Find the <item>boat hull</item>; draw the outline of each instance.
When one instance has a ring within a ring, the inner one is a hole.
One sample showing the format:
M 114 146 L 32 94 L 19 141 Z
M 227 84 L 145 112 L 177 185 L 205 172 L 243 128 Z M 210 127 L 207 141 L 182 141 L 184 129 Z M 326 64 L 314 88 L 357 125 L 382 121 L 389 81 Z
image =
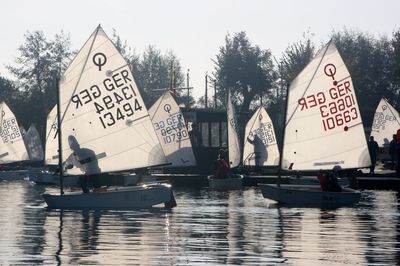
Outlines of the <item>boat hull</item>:
M 343 188 L 342 192 L 334 192 L 322 191 L 319 185 L 280 185 L 280 186 L 268 184 L 259 184 L 262 193 L 264 198 L 267 198 L 283 204 L 297 205 L 316 206 L 334 206 L 351 205 L 359 202 L 361 193 L 352 189 L 348 188 Z
M 217 190 L 229 190 L 242 189 L 243 177 L 242 175 L 234 175 L 233 177 L 225 178 L 214 178 L 214 176 L 208 176 L 209 187 L 212 189 Z
M 0 171 L 0 181 L 7 181 L 24 180 L 28 180 L 29 178 L 29 171 L 27 170 L 10 170 L 8 171 Z
M 155 184 L 143 185 L 139 186 L 117 187 L 103 191 L 85 193 L 81 192 L 74 192 L 66 193 L 63 195 L 51 195 L 46 193 L 42 195 L 49 208 L 54 209 L 131 209 L 150 208 L 156 205 L 164 203 L 168 208 L 168 204 L 174 205 L 174 195 L 169 184 Z
M 101 183 L 105 185 L 114 186 L 133 186 L 139 183 L 154 182 L 156 181 L 156 177 L 151 175 L 140 175 L 125 173 L 111 173 L 106 176 L 108 177 L 102 179 Z M 60 186 L 60 178 L 58 174 L 46 171 L 42 171 L 40 172 L 36 172 L 30 173 L 29 180 L 33 182 L 38 185 L 51 185 Z M 80 176 L 68 176 L 63 176 L 63 186 L 68 187 L 81 187 Z

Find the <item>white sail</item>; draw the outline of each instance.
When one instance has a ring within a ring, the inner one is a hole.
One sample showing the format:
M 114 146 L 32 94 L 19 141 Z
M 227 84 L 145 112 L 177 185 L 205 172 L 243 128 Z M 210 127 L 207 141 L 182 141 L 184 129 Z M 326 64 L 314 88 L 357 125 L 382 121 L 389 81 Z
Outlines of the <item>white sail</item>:
M 25 146 L 26 146 L 29 157 L 30 160 L 35 161 L 40 161 L 44 159 L 42 143 L 40 138 L 39 133 L 36 128 L 32 123 L 31 125 L 26 133 L 24 137 Z
M 231 93 L 229 89 L 228 98 L 227 112 L 228 130 L 228 141 L 229 157 L 230 167 L 233 168 L 238 166 L 240 162 L 240 155 L 241 155 L 239 139 L 238 134 L 238 125 L 235 110 L 235 108 L 231 101 Z
M 135 82 L 129 66 L 100 26 L 98 27 L 81 49 L 65 72 L 60 81 L 60 99 L 62 116 L 61 127 L 62 149 L 63 163 L 67 167 L 66 174 L 76 175 L 83 174 L 88 175 L 103 172 L 117 171 L 163 164 L 167 162 L 158 140 L 146 108 Z
M 336 164 L 343 168 L 356 168 L 367 167 L 371 164 L 359 109 L 351 77 L 335 45 L 331 42 L 326 45 L 292 82 L 288 92 L 288 101 L 286 125 L 282 169 L 305 170 L 332 169 Z
M 169 91 L 166 91 L 153 105 L 149 110 L 150 117 L 158 138 L 168 162 L 172 167 L 185 166 L 194 166 L 196 163 L 188 132 L 183 115 L 178 105 Z
M 246 126 L 245 133 L 244 145 L 243 150 L 243 164 L 251 166 L 275 166 L 279 165 L 279 152 L 276 137 L 271 119 L 266 111 L 263 107 L 260 107 L 253 115 L 248 122 Z
M 399 114 L 388 102 L 385 98 L 382 98 L 375 112 L 374 118 L 371 129 L 371 134 L 380 147 L 388 146 L 390 141 L 392 140 L 392 137 L 397 131 L 400 127 L 400 118 Z
M 59 160 L 58 147 L 59 147 L 58 140 L 58 134 L 57 113 L 57 106 L 54 106 L 52 110 L 50 112 L 47 117 L 46 128 L 45 157 L 45 161 L 44 161 L 46 165 L 58 165 Z
M 1 102 L 0 105 L 0 135 L 1 139 L 0 146 L 0 164 L 9 163 L 21 161 L 29 159 L 28 155 L 23 139 L 18 123 L 14 115 L 5 102 Z

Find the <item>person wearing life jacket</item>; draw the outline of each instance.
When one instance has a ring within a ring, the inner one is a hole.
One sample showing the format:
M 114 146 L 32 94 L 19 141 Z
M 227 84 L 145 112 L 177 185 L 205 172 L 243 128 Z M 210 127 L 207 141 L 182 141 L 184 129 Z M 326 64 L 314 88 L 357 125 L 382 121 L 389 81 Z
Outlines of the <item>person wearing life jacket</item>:
M 325 171 L 319 170 L 317 174 L 321 187 L 322 191 L 339 192 L 343 191 L 342 190 L 341 186 L 339 185 L 337 177 L 338 177 L 340 168 L 339 166 L 335 166 L 330 173 L 330 171 Z
M 225 153 L 223 149 L 220 149 L 218 153 L 218 157 L 216 161 L 214 177 L 217 178 L 227 178 L 228 176 L 229 165 L 225 159 L 224 157 L 224 153 Z

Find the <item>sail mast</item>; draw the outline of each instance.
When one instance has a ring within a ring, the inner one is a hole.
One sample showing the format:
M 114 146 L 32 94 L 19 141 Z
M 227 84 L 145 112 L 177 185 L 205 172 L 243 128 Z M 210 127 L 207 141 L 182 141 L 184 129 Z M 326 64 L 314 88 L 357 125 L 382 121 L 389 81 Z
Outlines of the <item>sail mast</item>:
M 286 128 L 287 111 L 288 107 L 288 100 L 289 90 L 289 86 L 287 83 L 286 88 L 286 93 L 284 113 L 283 121 L 282 134 L 279 147 L 278 146 L 280 155 L 279 158 L 278 175 L 277 186 L 280 187 L 280 184 L 282 172 L 283 153 L 284 145 L 284 140 Z
M 61 114 L 60 101 L 59 84 L 59 80 L 57 77 L 56 82 L 56 88 L 57 104 L 56 106 L 57 110 L 57 118 L 58 138 L 58 152 L 59 160 L 58 164 L 60 176 L 60 194 L 62 195 L 64 194 L 63 185 L 63 175 L 64 177 L 63 168 L 62 147 L 62 143 L 61 124 Z

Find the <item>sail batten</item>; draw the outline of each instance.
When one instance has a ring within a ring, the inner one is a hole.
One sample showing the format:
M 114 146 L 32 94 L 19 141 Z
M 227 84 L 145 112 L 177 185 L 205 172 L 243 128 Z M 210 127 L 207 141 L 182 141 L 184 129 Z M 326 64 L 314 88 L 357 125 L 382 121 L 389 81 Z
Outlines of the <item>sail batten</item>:
M 329 42 L 291 83 L 288 92 L 288 107 L 283 149 L 283 169 L 304 170 L 310 170 L 331 169 L 338 164 L 342 168 L 354 168 L 369 167 L 370 161 L 362 121 L 351 77 L 338 51 L 333 42 Z

